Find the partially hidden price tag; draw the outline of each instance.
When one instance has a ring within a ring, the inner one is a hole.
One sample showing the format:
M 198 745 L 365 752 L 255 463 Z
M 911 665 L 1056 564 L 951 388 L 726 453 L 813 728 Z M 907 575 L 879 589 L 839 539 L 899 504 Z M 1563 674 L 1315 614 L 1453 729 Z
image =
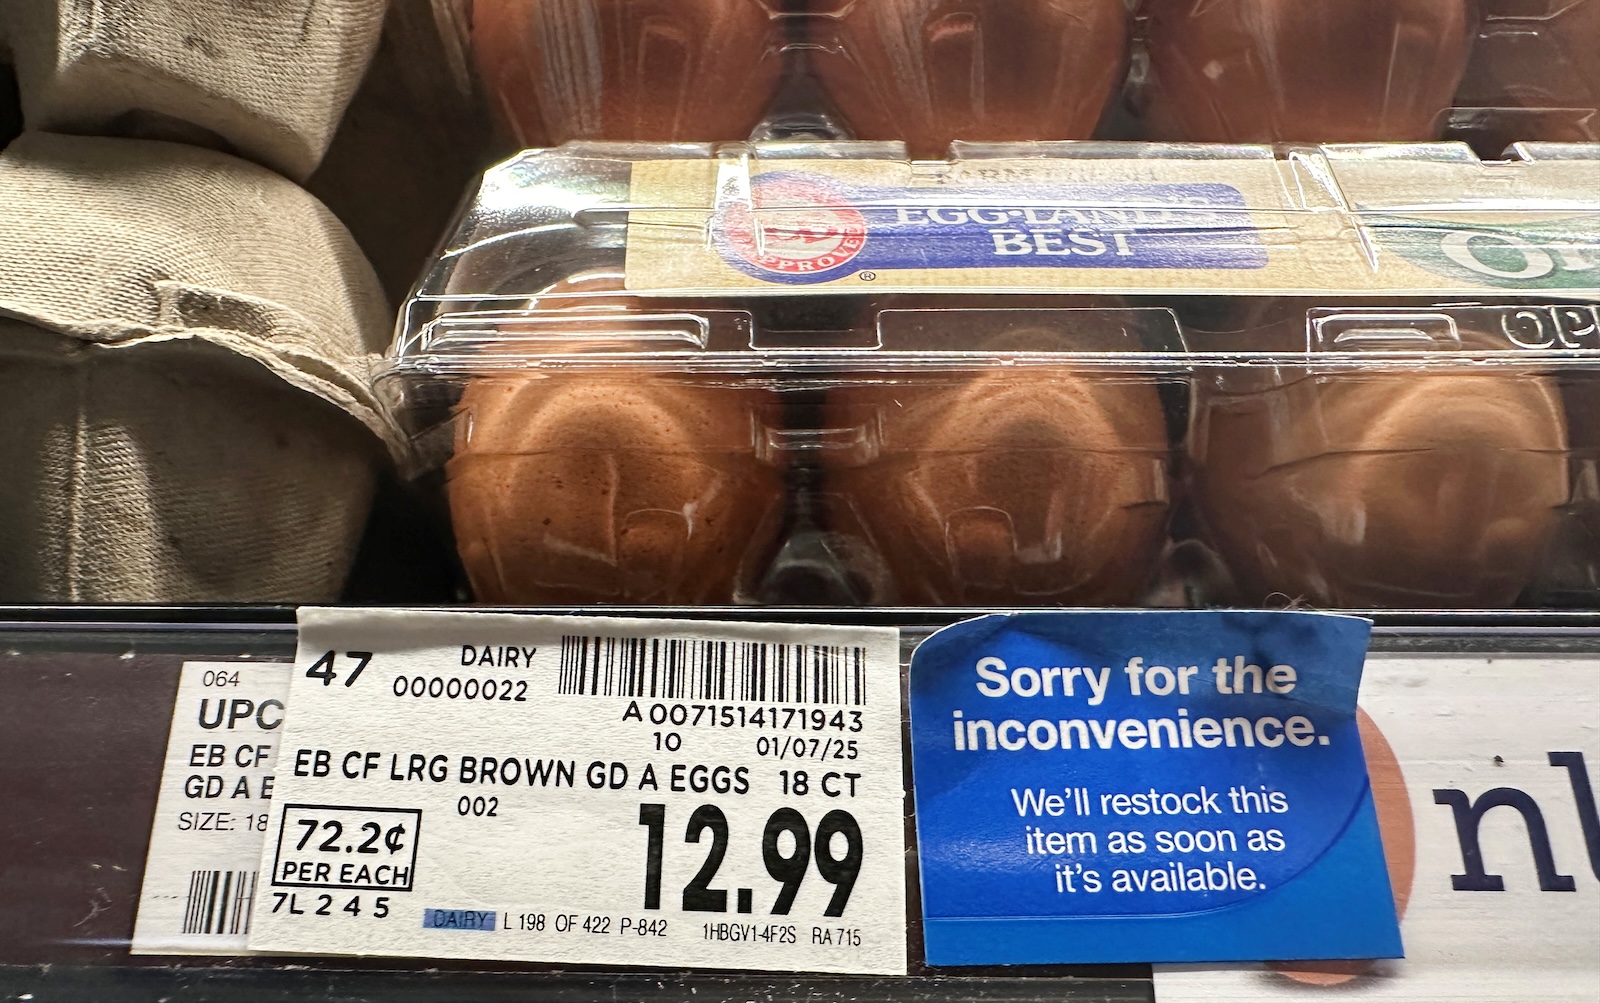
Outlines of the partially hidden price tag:
M 1356 699 L 1371 624 L 1355 618 L 1301 612 L 1033 612 L 977 619 L 934 634 L 913 655 L 910 684 L 916 808 L 927 961 L 947 965 L 1389 958 L 1402 955 L 1398 925 L 1356 719 Z
M 257 869 L 273 791 L 277 743 L 284 717 L 290 667 L 280 663 L 232 662 L 186 662 L 181 669 L 130 954 L 233 955 L 245 953 L 258 876 Z
M 500 614 L 305 609 L 250 939 L 252 950 L 618 965 L 897 974 L 907 967 L 898 634 L 895 630 Z

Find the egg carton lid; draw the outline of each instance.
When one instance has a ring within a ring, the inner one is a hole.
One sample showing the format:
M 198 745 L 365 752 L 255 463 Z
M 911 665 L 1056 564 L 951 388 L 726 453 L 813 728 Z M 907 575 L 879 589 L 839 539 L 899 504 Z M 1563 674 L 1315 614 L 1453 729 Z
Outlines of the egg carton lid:
M 881 334 L 858 343 L 762 341 L 761 303 L 912 297 L 923 310 L 973 307 L 970 296 L 1005 297 L 1016 307 L 1129 307 L 1144 297 L 1270 297 L 1373 304 L 1399 298 L 1436 303 L 1528 302 L 1584 303 L 1600 296 L 1600 145 L 1520 144 L 1505 161 L 1482 162 L 1462 143 L 1264 147 L 1117 143 L 956 144 L 945 161 L 908 161 L 900 144 L 801 141 L 711 145 L 575 144 L 523 153 L 489 170 L 402 313 L 386 374 L 461 372 L 563 357 L 752 354 L 808 355 L 890 350 Z

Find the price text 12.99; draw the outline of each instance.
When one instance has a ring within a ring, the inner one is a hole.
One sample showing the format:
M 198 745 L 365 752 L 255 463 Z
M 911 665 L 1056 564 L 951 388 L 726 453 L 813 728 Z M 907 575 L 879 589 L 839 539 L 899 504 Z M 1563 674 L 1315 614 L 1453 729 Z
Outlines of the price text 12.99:
M 840 810 L 829 811 L 818 824 L 814 839 L 806 819 L 796 810 L 784 806 L 771 814 L 762 833 L 762 855 L 768 874 L 781 885 L 770 912 L 774 915 L 787 915 L 815 859 L 818 874 L 835 889 L 823 915 L 829 917 L 842 916 L 863 862 L 863 839 L 859 825 L 850 813 Z M 708 829 L 711 834 L 711 847 L 699 871 L 682 892 L 682 910 L 690 912 L 728 913 L 728 890 L 710 887 L 723 861 L 729 842 L 728 822 L 721 808 L 707 804 L 694 809 L 687 823 L 684 841 L 697 844 Z M 640 804 L 639 824 L 648 829 L 644 909 L 660 909 L 666 805 Z M 753 889 L 736 889 L 737 912 L 752 913 Z M 833 855 L 834 836 L 842 836 L 846 845 L 842 855 Z M 789 833 L 793 846 L 786 854 L 779 844 L 782 834 Z

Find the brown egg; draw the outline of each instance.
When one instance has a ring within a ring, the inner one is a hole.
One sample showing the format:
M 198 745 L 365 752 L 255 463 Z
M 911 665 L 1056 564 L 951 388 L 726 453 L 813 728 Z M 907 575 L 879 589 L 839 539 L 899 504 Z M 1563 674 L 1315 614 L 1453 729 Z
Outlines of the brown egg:
M 1286 142 L 1329 143 L 1430 140 L 1440 136 L 1455 91 L 1465 69 L 1479 20 L 1475 0 L 1144 0 L 1151 73 L 1148 119 L 1159 138 L 1206 142 Z
M 759 123 L 776 88 L 783 64 L 770 12 L 761 0 L 472 0 L 471 43 L 474 61 L 492 104 L 523 145 L 559 144 L 572 140 L 710 142 L 746 140 Z
M 1471 608 L 1508 606 L 1534 577 L 1568 497 L 1567 427 L 1555 382 L 1524 371 L 1412 368 L 1371 369 L 1307 375 L 1303 369 L 1285 385 L 1203 393 L 1194 435 L 1194 490 L 1197 506 L 1214 542 L 1253 602 L 1277 595 L 1330 607 Z
M 905 141 L 916 158 L 943 158 L 951 141 L 1011 141 L 1089 139 L 1126 69 L 1130 29 L 1124 0 L 873 0 L 848 6 L 834 16 L 812 18 L 812 69 L 859 139 Z
M 541 113 L 542 97 L 535 78 L 536 65 L 523 24 L 532 18 L 531 4 L 505 0 L 471 0 L 469 7 L 471 20 L 469 43 L 470 53 L 486 103 L 498 124 L 516 147 L 541 148 L 551 144 Z
M 1357 707 L 1357 720 L 1367 764 L 1377 819 L 1386 860 L 1397 917 L 1403 920 L 1413 890 L 1417 859 L 1415 821 L 1402 769 L 1392 747 L 1366 710 Z M 1268 962 L 1268 968 L 1289 979 L 1303 984 L 1327 987 L 1344 984 L 1370 971 L 1375 966 L 1371 960 L 1327 960 L 1319 961 Z
M 540 377 L 479 378 L 468 387 L 461 402 L 456 454 L 447 466 L 449 503 L 461 556 L 479 601 L 524 604 L 634 603 L 641 604 L 724 604 L 732 600 L 741 563 L 769 547 L 783 498 L 779 471 L 757 459 L 753 441 L 762 395 L 748 388 L 685 385 L 657 375 L 617 373 Z
M 827 488 L 849 503 L 851 520 L 864 527 L 898 583 L 901 601 L 922 604 L 1122 604 L 1134 601 L 1162 551 L 1168 514 L 1168 437 L 1157 389 L 1148 377 L 1124 373 L 1007 366 L 981 372 L 886 376 L 835 389 L 829 394 L 829 428 L 858 428 L 865 450 L 839 452 L 830 459 Z

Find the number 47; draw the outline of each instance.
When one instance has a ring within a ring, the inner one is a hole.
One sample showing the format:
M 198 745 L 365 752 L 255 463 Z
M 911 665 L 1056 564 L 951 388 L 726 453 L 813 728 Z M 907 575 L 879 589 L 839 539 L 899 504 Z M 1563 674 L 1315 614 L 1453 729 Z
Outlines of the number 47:
M 330 650 L 321 656 L 305 673 L 307 678 L 321 679 L 324 686 L 330 686 L 338 676 L 336 668 L 336 653 Z M 344 679 L 344 686 L 351 687 L 373 658 L 373 652 L 357 651 L 345 652 L 345 658 L 356 659 L 356 665 Z

